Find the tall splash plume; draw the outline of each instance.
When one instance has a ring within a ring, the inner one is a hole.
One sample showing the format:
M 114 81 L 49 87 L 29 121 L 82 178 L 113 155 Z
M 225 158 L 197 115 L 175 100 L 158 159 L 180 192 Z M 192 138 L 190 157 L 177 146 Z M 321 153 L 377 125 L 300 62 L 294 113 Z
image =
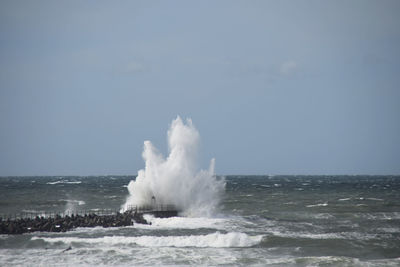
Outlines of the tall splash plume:
M 179 116 L 172 123 L 168 132 L 168 138 L 169 154 L 167 158 L 160 154 L 150 141 L 144 141 L 144 150 L 142 155 L 145 162 L 145 169 L 139 170 L 136 180 L 129 183 L 128 188 L 130 194 L 122 208 L 124 211 L 131 205 L 151 205 L 154 198 L 157 204 L 171 204 L 176 206 L 185 216 L 211 216 L 216 210 L 222 193 L 225 187 L 225 181 L 216 179 L 214 171 L 215 160 L 212 159 L 208 170 L 199 170 L 197 164 L 197 157 L 198 145 L 200 136 L 190 119 L 186 119 L 186 125 Z

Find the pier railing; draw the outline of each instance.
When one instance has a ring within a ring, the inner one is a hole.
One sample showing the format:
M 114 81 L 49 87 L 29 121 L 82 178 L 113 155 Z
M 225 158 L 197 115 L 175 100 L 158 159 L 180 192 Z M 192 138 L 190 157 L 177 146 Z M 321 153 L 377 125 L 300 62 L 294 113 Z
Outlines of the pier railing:
M 0 219 L 3 220 L 33 219 L 37 217 L 50 218 L 62 217 L 61 218 L 68 216 L 71 217 L 72 215 L 77 216 L 83 216 L 93 214 L 101 216 L 115 215 L 119 213 L 122 213 L 120 209 L 83 209 L 81 210 L 77 210 L 53 211 L 26 211 L 15 213 L 0 213 Z M 161 205 L 144 205 L 140 206 L 132 205 L 128 205 L 126 211 L 141 213 L 149 213 L 163 211 L 178 211 L 174 205 Z
M 176 206 L 169 204 L 159 204 L 157 205 L 143 205 L 139 206 L 135 205 L 128 205 L 127 208 L 128 211 L 135 211 L 139 213 L 144 213 L 158 211 L 175 211 L 177 210 Z

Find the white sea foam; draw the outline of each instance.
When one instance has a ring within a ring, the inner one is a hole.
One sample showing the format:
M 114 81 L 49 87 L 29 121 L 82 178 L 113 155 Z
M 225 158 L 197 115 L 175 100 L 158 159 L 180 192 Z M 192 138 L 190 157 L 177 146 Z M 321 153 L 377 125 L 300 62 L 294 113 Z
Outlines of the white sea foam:
M 313 213 L 311 214 L 305 214 L 305 218 L 306 217 L 317 219 L 331 219 L 335 217 L 332 214 L 328 213 Z
M 400 233 L 400 228 L 390 227 L 384 227 L 380 228 L 377 228 L 377 231 L 381 231 L 387 233 Z
M 317 203 L 319 204 L 310 205 L 306 205 L 306 207 L 323 207 L 328 206 L 328 203 Z
M 151 222 L 151 225 L 137 224 L 134 225 L 135 228 L 152 229 L 195 229 L 204 228 L 221 229 L 225 229 L 225 223 L 229 220 L 220 218 L 195 217 L 179 217 L 161 218 L 157 218 L 151 215 L 144 215 L 144 218 L 149 222 Z
M 62 180 L 58 180 L 60 181 L 50 182 L 45 183 L 51 185 L 60 184 L 80 184 L 83 182 L 81 181 L 74 181 Z
M 353 217 L 354 216 L 357 218 L 363 218 L 363 219 L 375 221 L 376 220 L 399 220 L 400 218 L 400 212 L 376 212 L 372 213 L 353 213 Z
M 148 247 L 138 247 L 134 248 L 126 247 L 114 247 L 110 250 L 107 246 L 103 247 L 98 247 L 92 248 L 87 248 L 78 251 L 73 249 L 65 252 L 60 252 L 63 250 L 43 249 L 0 249 L 0 264 L 6 266 L 108 266 L 201 266 L 245 266 L 244 261 L 246 263 L 251 262 L 250 266 L 361 266 L 377 266 L 398 267 L 400 263 L 400 258 L 361 260 L 352 257 L 334 256 L 293 256 L 284 254 L 277 255 L 276 248 L 266 249 L 251 248 L 235 249 L 225 249 L 205 248 L 194 250 L 190 248 Z
M 250 236 L 244 233 L 234 232 L 230 232 L 225 234 L 218 232 L 206 235 L 175 236 L 139 236 L 135 237 L 117 236 L 106 236 L 98 238 L 61 237 L 32 237 L 32 240 L 36 240 L 40 239 L 50 243 L 55 243 L 60 242 L 68 244 L 75 243 L 102 244 L 115 245 L 127 245 L 134 244 L 145 247 L 222 247 L 250 247 L 259 244 L 263 237 L 262 235 Z
M 141 205 L 162 204 L 173 204 L 186 215 L 191 216 L 209 216 L 214 213 L 218 205 L 221 194 L 225 187 L 225 181 L 216 179 L 214 171 L 214 158 L 211 162 L 208 170 L 200 170 L 197 165 L 197 151 L 200 135 L 189 118 L 184 124 L 179 115 L 172 123 L 168 132 L 168 137 L 169 155 L 165 159 L 157 150 L 150 141 L 144 141 L 144 147 L 143 156 L 145 163 L 145 168 L 139 171 L 136 180 L 129 183 L 128 188 L 130 194 L 121 210 L 125 210 L 131 205 Z
M 86 203 L 85 201 L 81 200 L 68 199 L 64 201 L 68 201 L 66 202 L 69 203 L 76 205 L 85 205 Z
M 282 203 L 285 205 L 294 205 L 298 203 L 291 201 L 290 202 Z
M 40 210 L 28 209 L 23 209 L 22 212 L 27 213 L 34 213 L 35 214 L 39 213 L 43 213 L 45 212 L 41 210 L 39 211 Z
M 75 200 L 67 199 L 66 202 L 67 200 L 66 209 L 65 207 L 65 212 L 73 212 L 78 208 L 76 207 L 84 205 L 86 204 L 85 201 L 81 200 Z
M 379 234 L 374 234 L 355 232 L 349 232 L 327 233 L 322 233 L 300 232 L 287 231 L 282 228 L 272 228 L 266 231 L 275 236 L 298 239 L 296 238 L 311 239 L 328 239 L 359 240 L 363 240 L 380 239 Z
M 316 239 L 345 239 L 345 237 L 340 234 L 330 233 L 319 234 L 302 232 L 283 232 L 274 230 L 268 231 L 275 236 L 285 237 L 290 238 L 297 238 Z
M 367 200 L 378 201 L 384 201 L 384 199 L 374 198 L 366 198 Z

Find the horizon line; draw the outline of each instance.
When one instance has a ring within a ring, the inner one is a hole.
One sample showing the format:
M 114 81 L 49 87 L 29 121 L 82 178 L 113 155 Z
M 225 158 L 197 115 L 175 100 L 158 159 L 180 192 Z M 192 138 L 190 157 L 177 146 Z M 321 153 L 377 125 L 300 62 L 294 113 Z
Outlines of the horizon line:
M 400 176 L 400 174 L 367 174 L 363 173 L 355 174 L 342 174 L 338 173 L 340 174 L 216 174 L 216 176 L 267 176 L 271 177 L 278 176 Z M 113 176 L 117 177 L 128 176 L 136 177 L 139 175 L 135 174 L 136 175 L 130 174 L 101 174 L 79 175 L 75 175 L 72 174 L 68 175 L 0 175 L 0 178 L 15 177 L 99 177 L 97 176 L 109 177 Z

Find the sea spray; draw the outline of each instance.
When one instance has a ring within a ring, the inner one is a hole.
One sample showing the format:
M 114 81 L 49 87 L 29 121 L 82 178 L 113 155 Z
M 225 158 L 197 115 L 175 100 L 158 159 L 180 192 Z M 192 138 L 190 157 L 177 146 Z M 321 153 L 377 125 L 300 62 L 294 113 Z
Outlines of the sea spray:
M 130 194 L 122 208 L 124 210 L 133 205 L 140 205 L 164 204 L 171 204 L 176 206 L 184 216 L 211 216 L 216 210 L 222 193 L 225 187 L 225 181 L 217 179 L 214 171 L 215 161 L 216 160 L 212 159 L 208 170 L 199 170 L 197 163 L 198 146 L 200 135 L 189 118 L 185 124 L 179 116 L 172 123 L 168 132 L 168 142 L 169 154 L 166 159 L 153 145 L 150 141 L 144 141 L 144 150 L 142 155 L 145 162 L 145 169 L 139 170 L 136 180 L 129 183 L 128 188 Z
M 215 248 L 244 247 L 250 247 L 258 244 L 263 240 L 263 235 L 250 236 L 244 233 L 234 232 L 222 233 L 218 232 L 204 235 L 174 236 L 114 236 L 92 237 L 71 237 L 67 236 L 61 237 L 56 236 L 46 237 L 33 237 L 32 240 L 42 240 L 48 243 L 52 244 L 61 242 L 70 245 L 73 243 L 88 244 L 96 244 L 97 246 L 104 244 L 116 246 L 136 244 L 143 247 L 199 247 L 204 248 L 211 247 Z
M 66 199 L 66 204 L 65 211 L 63 211 L 67 214 L 70 213 L 70 214 L 75 212 L 80 208 L 77 206 L 81 206 L 86 204 L 85 201 L 81 200 Z

